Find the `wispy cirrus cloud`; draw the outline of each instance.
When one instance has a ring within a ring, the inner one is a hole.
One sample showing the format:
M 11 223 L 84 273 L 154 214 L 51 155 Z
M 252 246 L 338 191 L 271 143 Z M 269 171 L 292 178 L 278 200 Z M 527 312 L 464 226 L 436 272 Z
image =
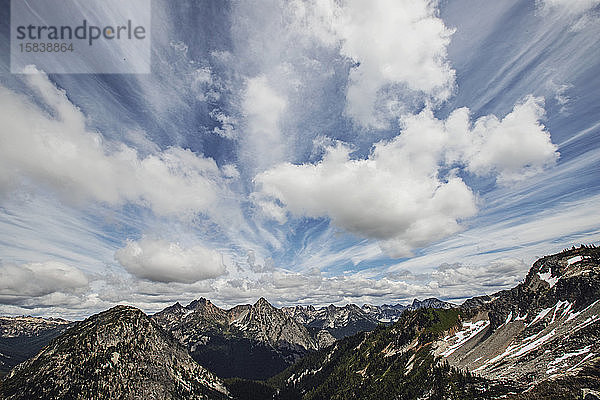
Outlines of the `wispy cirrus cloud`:
M 31 88 L 37 92 L 47 109 L 41 108 L 24 97 L 5 88 L 0 88 L 0 117 L 4 122 L 0 133 L 3 144 L 0 155 L 2 191 L 6 192 L 16 185 L 39 186 L 51 190 L 65 200 L 76 204 L 88 199 L 118 207 L 130 203 L 148 207 L 160 215 L 182 215 L 208 212 L 221 190 L 219 183 L 221 172 L 213 160 L 196 154 L 189 150 L 175 147 L 140 158 L 136 150 L 122 143 L 106 143 L 99 133 L 87 131 L 85 124 L 85 117 L 68 99 L 66 94 L 49 81 L 45 74 L 40 72 L 29 75 L 26 79 Z

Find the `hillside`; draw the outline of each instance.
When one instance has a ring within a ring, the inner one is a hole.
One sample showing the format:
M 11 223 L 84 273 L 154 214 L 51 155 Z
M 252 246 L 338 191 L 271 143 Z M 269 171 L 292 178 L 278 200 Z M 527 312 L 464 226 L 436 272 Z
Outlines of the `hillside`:
M 370 399 L 387 398 L 410 399 L 491 399 L 495 398 L 536 399 L 548 398 L 569 400 L 579 398 L 585 390 L 600 390 L 600 359 L 597 348 L 600 331 L 600 249 L 582 247 L 539 259 L 532 267 L 523 283 L 512 289 L 469 301 L 459 308 L 445 309 L 421 309 L 405 312 L 395 324 L 338 341 L 331 347 L 309 356 L 271 380 L 270 384 L 277 389 L 279 399 Z
M 140 310 L 126 306 L 118 306 L 76 324 L 54 340 L 34 357 L 14 368 L 0 384 L 0 398 L 14 400 L 48 399 L 117 399 L 227 399 L 227 391 L 219 379 L 192 360 L 184 348 L 177 343 Z

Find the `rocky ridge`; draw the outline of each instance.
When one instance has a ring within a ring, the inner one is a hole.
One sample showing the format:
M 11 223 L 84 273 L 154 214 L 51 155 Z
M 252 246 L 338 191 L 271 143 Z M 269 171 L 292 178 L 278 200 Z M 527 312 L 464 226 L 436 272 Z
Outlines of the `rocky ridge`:
M 468 312 L 460 327 L 437 344 L 435 353 L 456 367 L 468 369 L 481 376 L 491 379 L 511 379 L 533 387 L 541 382 L 569 374 L 575 375 L 585 367 L 600 362 L 600 353 L 596 344 L 600 338 L 600 249 L 582 247 L 542 258 L 534 263 L 523 283 L 512 289 L 495 294 L 476 308 L 468 307 Z
M 177 303 L 152 316 L 155 321 L 188 348 L 193 358 L 222 377 L 230 377 L 234 376 L 255 379 L 265 379 L 279 372 L 309 352 L 313 351 L 326 344 L 330 344 L 332 340 L 322 334 L 313 335 L 301 324 L 280 310 L 274 307 L 262 298 L 252 305 L 240 305 L 228 310 L 217 307 L 208 300 L 201 298 L 184 307 Z

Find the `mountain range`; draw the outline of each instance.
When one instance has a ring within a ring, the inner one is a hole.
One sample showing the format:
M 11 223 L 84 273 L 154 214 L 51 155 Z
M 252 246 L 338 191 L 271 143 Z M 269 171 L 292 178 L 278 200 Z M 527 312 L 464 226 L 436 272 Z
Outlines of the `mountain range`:
M 188 348 L 194 359 L 222 377 L 240 377 L 250 379 L 266 379 L 280 372 L 310 352 L 327 347 L 338 339 L 353 335 L 358 332 L 372 330 L 380 323 L 397 319 L 404 310 L 435 305 L 449 308 L 451 304 L 435 299 L 429 299 L 422 302 L 415 299 L 411 305 L 379 306 L 365 305 L 361 308 L 352 304 L 341 307 L 332 305 L 320 308 L 299 306 L 278 309 L 262 297 L 254 304 L 239 305 L 227 310 L 219 308 L 206 299 L 200 298 L 185 306 L 177 303 L 153 315 L 155 321 Z
M 203 298 L 184 306 L 177 303 L 150 317 L 133 307 L 119 306 L 76 323 L 59 320 L 14 319 L 4 318 L 2 334 L 25 338 L 51 332 L 58 333 L 37 355 L 13 368 L 0 385 L 0 399 L 53 398 L 101 398 L 314 399 L 579 399 L 596 399 L 600 390 L 600 352 L 596 346 L 600 336 L 600 249 L 582 246 L 544 257 L 535 262 L 522 283 L 512 289 L 467 300 L 460 306 L 431 299 L 406 306 L 331 306 L 319 308 L 304 306 L 277 308 L 261 298 L 253 305 L 240 305 L 225 311 Z
M 2 398 L 14 400 L 49 399 L 227 399 L 228 392 L 221 380 L 193 360 L 182 346 L 139 309 L 126 306 L 117 306 L 76 324 L 54 339 L 33 358 L 15 367 L 0 384 L 0 394 Z

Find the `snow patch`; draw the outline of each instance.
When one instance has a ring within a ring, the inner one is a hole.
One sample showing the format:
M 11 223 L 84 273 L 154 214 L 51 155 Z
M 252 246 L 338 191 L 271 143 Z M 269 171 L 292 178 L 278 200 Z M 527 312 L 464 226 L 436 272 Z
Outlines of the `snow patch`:
M 547 271 L 549 272 L 543 273 L 538 272 L 538 275 L 540 279 L 547 282 L 551 288 L 556 284 L 559 279 L 559 277 L 553 277 L 551 271 Z
M 521 317 L 522 316 L 517 316 L 515 319 L 515 321 L 521 321 L 526 320 L 526 319 L 528 315 L 527 312 L 525 315 Z
M 568 259 L 567 262 L 569 266 L 575 263 L 583 260 L 583 257 L 581 256 L 576 256 Z
M 554 328 L 552 331 L 545 335 L 529 343 L 519 345 L 515 344 L 508 346 L 504 352 L 493 358 L 487 361 L 481 366 L 472 372 L 476 372 L 484 369 L 488 366 L 496 363 L 506 357 L 514 358 L 519 357 L 537 348 L 546 342 L 550 339 L 555 335 L 556 331 Z M 526 342 L 540 335 L 536 334 L 527 338 L 522 341 Z
M 550 339 L 555 334 L 556 330 L 554 328 L 552 331 L 536 340 L 531 343 L 524 346 L 520 347 L 518 351 L 509 356 L 513 358 L 518 357 L 531 351 L 538 347 Z
M 574 331 L 577 331 L 587 327 L 588 326 L 600 320 L 600 316 L 596 315 L 592 315 L 592 316 L 588 318 L 577 326 L 578 327 L 574 328 Z
M 562 369 L 558 367 L 558 366 L 568 359 L 577 356 L 590 352 L 591 344 L 585 347 L 574 352 L 564 354 L 563 356 L 558 357 L 552 361 L 548 364 L 548 368 L 546 372 L 548 374 L 552 374 Z
M 535 324 L 537 322 L 545 318 L 546 316 L 554 307 L 552 307 L 545 309 L 541 310 L 538 314 L 527 326 L 531 326 Z
M 569 321 L 577 317 L 582 313 L 586 312 L 587 311 L 596 305 L 600 300 L 597 300 L 584 309 L 578 312 L 570 313 L 566 321 L 568 322 Z
M 481 320 L 474 323 L 468 322 L 463 322 L 463 329 L 457 332 L 452 336 L 445 337 L 443 341 L 455 341 L 455 343 L 448 347 L 445 351 L 441 353 L 441 356 L 446 357 L 450 355 L 464 344 L 469 340 L 474 337 L 484 329 L 490 324 L 490 320 Z

